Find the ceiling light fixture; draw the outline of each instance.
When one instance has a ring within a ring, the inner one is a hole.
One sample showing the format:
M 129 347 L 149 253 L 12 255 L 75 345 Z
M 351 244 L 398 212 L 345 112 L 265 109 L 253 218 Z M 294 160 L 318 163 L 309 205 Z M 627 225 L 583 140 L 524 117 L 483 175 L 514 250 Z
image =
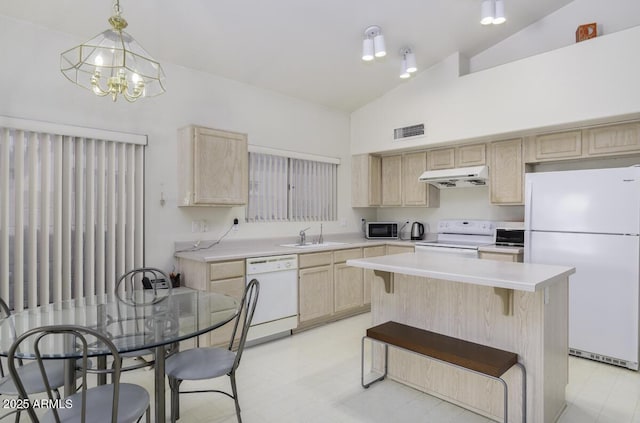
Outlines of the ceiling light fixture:
M 364 33 L 363 45 L 362 60 L 367 61 L 372 61 L 375 57 L 380 58 L 386 56 L 386 49 L 384 37 L 379 26 L 374 25 L 367 28 Z
M 504 12 L 504 0 L 483 0 L 481 4 L 481 19 L 480 23 L 483 25 L 498 24 L 503 24 L 506 20 Z
M 60 69 L 67 79 L 76 84 L 92 91 L 99 96 L 111 95 L 113 102 L 117 100 L 118 95 L 122 95 L 127 101 L 132 102 L 142 97 L 152 97 L 165 92 L 163 82 L 165 75 L 159 63 L 155 60 L 127 33 L 122 30 L 129 25 L 121 15 L 119 0 L 114 0 L 114 13 L 108 20 L 112 28 L 106 30 L 85 43 L 61 53 Z
M 400 78 L 405 79 L 410 77 L 412 73 L 416 72 L 417 68 L 415 55 L 409 47 L 405 47 L 400 49 L 400 54 L 402 57 Z

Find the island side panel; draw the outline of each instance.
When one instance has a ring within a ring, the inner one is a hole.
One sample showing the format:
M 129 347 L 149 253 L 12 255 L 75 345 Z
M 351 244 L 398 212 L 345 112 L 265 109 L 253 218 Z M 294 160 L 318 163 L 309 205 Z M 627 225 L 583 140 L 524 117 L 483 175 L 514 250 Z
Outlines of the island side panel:
M 372 292 L 372 313 L 373 325 L 391 320 L 518 353 L 528 372 L 527 421 L 540 423 L 552 421 L 564 405 L 564 390 L 567 382 L 566 333 L 562 335 L 563 330 L 557 330 L 554 336 L 550 335 L 554 319 L 566 320 L 566 306 L 559 300 L 545 306 L 543 292 L 528 292 L 516 291 L 514 297 L 514 315 L 505 317 L 501 299 L 488 287 L 396 274 L 393 294 L 385 294 L 382 282 L 375 280 Z M 490 379 L 444 365 L 407 352 L 391 349 L 388 375 L 392 378 L 455 403 L 461 403 L 479 413 L 495 419 L 502 419 L 502 386 Z M 521 377 L 519 369 L 513 368 L 503 375 L 509 386 L 509 421 L 521 421 Z M 550 297 L 555 298 L 555 287 Z M 564 350 L 564 357 L 559 354 L 559 350 Z M 551 374 L 550 381 L 544 381 Z M 378 356 L 375 363 L 380 363 Z
M 566 405 L 565 398 L 566 386 L 568 382 L 568 312 L 568 281 L 566 277 L 564 282 L 555 284 L 549 287 L 548 304 L 545 305 L 544 322 L 544 343 L 545 347 L 544 378 L 545 387 L 544 391 L 545 421 L 556 422 Z

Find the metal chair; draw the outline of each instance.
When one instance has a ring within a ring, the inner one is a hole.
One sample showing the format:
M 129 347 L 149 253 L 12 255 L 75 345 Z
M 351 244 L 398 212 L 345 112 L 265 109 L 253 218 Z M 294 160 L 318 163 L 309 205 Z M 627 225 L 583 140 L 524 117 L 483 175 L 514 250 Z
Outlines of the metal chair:
M 169 383 L 171 390 L 171 422 L 174 423 L 179 417 L 179 393 L 188 393 L 217 392 L 234 399 L 237 418 L 238 422 L 242 422 L 236 384 L 235 373 L 238 368 L 244 348 L 248 332 L 255 310 L 259 294 L 259 282 L 255 278 L 247 284 L 237 315 L 228 348 L 195 348 L 173 354 L 165 361 L 165 373 L 169 378 Z M 216 378 L 225 375 L 229 375 L 232 393 L 215 390 L 179 391 L 180 384 L 185 380 L 199 380 Z M 237 351 L 233 351 L 234 342 L 238 329 L 240 329 L 240 337 L 237 345 Z
M 24 382 L 24 388 L 28 394 L 36 394 L 46 392 L 47 388 L 39 377 L 40 369 L 34 361 L 23 365 L 23 360 L 17 360 L 18 366 L 16 371 Z M 64 360 L 47 360 L 44 364 L 45 371 L 48 375 L 51 389 L 55 392 L 58 399 L 61 397 L 58 389 L 64 385 Z M 0 360 L 0 395 L 13 396 L 19 396 L 19 392 L 12 376 L 6 374 Z M 0 297 L 0 319 L 9 318 L 11 313 L 7 304 Z M 0 420 L 12 414 L 16 413 L 16 423 L 20 418 L 21 410 L 18 409 L 0 416 Z M 12 325 L 13 339 L 15 339 L 15 330 Z
M 40 377 L 47 388 L 46 393 L 50 402 L 56 404 L 48 377 L 44 367 L 45 361 L 41 354 L 41 343 L 50 337 L 73 337 L 73 343 L 82 355 L 82 385 L 81 390 L 56 403 L 61 407 L 50 408 L 42 417 L 38 417 L 33 407 L 26 409 L 33 423 L 46 422 L 104 422 L 119 423 L 138 422 L 146 413 L 146 422 L 150 423 L 150 401 L 148 392 L 142 386 L 120 382 L 121 359 L 115 345 L 105 336 L 96 330 L 85 327 L 72 325 L 60 325 L 36 328 L 26 332 L 17 338 L 8 352 L 8 367 L 11 376 L 14 380 L 21 399 L 28 400 L 28 392 L 16 365 L 18 351 L 21 344 L 29 339 L 32 343 L 35 360 L 40 371 Z M 111 354 L 114 358 L 113 379 L 112 384 L 87 388 L 87 374 L 89 349 L 98 348 L 101 353 Z M 88 337 L 95 338 L 95 342 L 88 342 Z
M 142 307 L 157 304 L 162 301 L 172 294 L 172 286 L 171 281 L 168 275 L 160 269 L 149 267 L 143 267 L 130 270 L 121 276 L 116 283 L 115 294 L 122 303 L 134 307 L 134 313 L 137 307 Z M 128 366 L 122 369 L 122 371 L 128 371 L 146 367 L 150 368 L 155 364 L 155 359 L 147 359 L 143 356 L 153 356 L 154 351 L 147 349 L 142 350 L 132 351 L 120 354 L 122 358 L 133 358 L 142 361 L 140 364 Z M 133 317 L 127 317 L 117 316 L 115 323 L 119 326 L 121 333 L 124 332 L 123 325 L 126 324 L 140 325 L 142 320 L 135 313 Z M 166 288 L 160 288 L 152 281 L 156 281 L 164 279 Z M 113 339 L 116 344 L 127 337 L 114 336 Z M 142 333 L 145 329 L 152 330 L 153 328 L 138 327 Z M 142 289 L 136 289 L 140 284 Z

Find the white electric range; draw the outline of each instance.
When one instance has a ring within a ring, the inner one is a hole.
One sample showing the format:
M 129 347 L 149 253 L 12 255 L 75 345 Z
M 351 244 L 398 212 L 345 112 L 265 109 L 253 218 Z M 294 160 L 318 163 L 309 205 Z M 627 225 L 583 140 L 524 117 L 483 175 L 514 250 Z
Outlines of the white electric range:
M 495 223 L 491 221 L 479 220 L 443 220 L 438 222 L 437 231 L 437 237 L 435 241 L 424 241 L 416 242 L 415 248 L 416 252 L 432 252 L 456 254 L 461 256 L 470 257 L 477 257 L 477 251 L 480 246 L 490 245 L 494 243 L 495 239 Z

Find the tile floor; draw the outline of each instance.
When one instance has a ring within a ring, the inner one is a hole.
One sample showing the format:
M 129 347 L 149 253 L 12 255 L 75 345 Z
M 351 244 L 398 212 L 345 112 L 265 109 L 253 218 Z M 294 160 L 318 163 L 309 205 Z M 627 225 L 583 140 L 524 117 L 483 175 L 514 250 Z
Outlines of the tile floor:
M 396 422 L 471 423 L 492 421 L 484 417 L 389 380 L 375 384 L 367 390 L 360 387 L 360 338 L 370 323 L 370 315 L 367 313 L 278 340 L 246 349 L 238 374 L 238 384 L 243 421 L 247 423 L 273 423 Z M 640 423 L 640 373 L 587 360 L 569 357 L 570 382 L 567 388 L 567 407 L 559 421 L 565 423 L 609 422 L 614 423 Z M 211 423 L 236 422 L 233 400 L 218 394 L 193 394 L 181 396 L 182 423 Z M 212 381 L 184 382 L 183 389 L 208 389 L 214 387 L 229 389 L 228 377 Z M 125 374 L 122 379 L 144 385 L 152 392 L 152 373 L 143 370 Z

